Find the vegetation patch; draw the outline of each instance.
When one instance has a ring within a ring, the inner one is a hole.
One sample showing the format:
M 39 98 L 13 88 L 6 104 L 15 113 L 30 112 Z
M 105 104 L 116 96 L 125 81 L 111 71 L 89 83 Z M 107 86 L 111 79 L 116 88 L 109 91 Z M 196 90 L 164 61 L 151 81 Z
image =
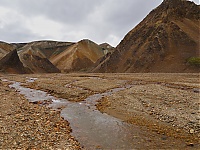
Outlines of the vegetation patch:
M 200 67 L 200 57 L 192 57 L 187 60 L 187 62 L 191 65 L 192 65 Z

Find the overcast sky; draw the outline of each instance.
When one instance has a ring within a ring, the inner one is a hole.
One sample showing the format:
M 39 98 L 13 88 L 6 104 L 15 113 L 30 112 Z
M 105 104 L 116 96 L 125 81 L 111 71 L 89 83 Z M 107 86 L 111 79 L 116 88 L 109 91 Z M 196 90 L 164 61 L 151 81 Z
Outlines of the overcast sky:
M 140 22 L 149 12 L 160 4 L 163 0 L 0 0 L 0 41 L 11 42 L 26 42 L 38 40 L 47 40 L 70 41 L 76 42 L 82 39 L 89 39 L 99 44 L 105 42 L 107 42 L 114 46 L 116 46 L 130 30 Z M 193 0 L 198 4 L 199 4 L 198 0 Z

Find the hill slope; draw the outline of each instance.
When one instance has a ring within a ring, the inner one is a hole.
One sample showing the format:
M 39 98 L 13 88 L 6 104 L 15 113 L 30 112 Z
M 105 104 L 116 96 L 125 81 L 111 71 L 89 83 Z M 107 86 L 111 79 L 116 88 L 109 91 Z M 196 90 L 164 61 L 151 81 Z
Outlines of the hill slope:
M 68 47 L 70 43 L 71 42 L 66 42 L 46 41 L 35 41 L 37 42 L 25 43 L 10 43 L 0 42 L 0 58 L 6 56 L 1 64 L 1 66 L 2 72 L 13 73 L 58 73 L 61 71 L 51 63 L 51 62 L 46 58 L 51 56 L 54 52 L 58 50 L 60 51 Z M 26 71 L 22 71 L 25 65 Z M 14 70 L 10 71 L 11 68 L 15 68 Z M 6 68 L 10 68 L 8 72 Z M 10 50 L 12 52 L 9 54 Z M 19 71 L 16 70 L 17 67 Z M 20 62 L 21 63 L 23 64 L 21 66 Z M 13 62 L 14 59 L 14 64 Z M 19 68 L 21 67 L 22 69 Z
M 24 66 L 28 68 L 34 73 L 58 73 L 61 71 L 58 68 L 53 65 L 39 49 L 32 49 L 32 47 L 28 48 L 30 49 L 25 49 L 18 52 L 20 59 L 24 65 Z
M 7 73 L 19 74 L 30 73 L 30 70 L 29 70 L 23 66 L 23 65 L 19 58 L 16 50 L 14 50 L 10 52 L 0 60 L 0 72 Z
M 11 51 L 15 49 L 15 46 L 14 45 L 3 42 L 0 41 L 0 60 L 2 58 Z
M 71 46 L 61 53 L 56 56 L 50 58 L 50 61 L 63 72 L 76 71 L 85 71 L 89 70 L 90 67 L 93 66 L 96 61 L 104 55 L 104 54 L 101 47 L 93 42 L 88 40 L 82 40 L 77 43 Z
M 52 56 L 50 55 L 55 55 L 62 52 L 63 51 L 70 46 L 74 44 L 75 43 L 70 42 L 66 42 L 50 41 L 35 41 L 33 42 L 27 43 L 20 47 L 20 45 L 23 45 L 21 44 L 13 43 L 13 45 L 18 46 L 18 51 L 23 51 L 28 49 L 32 49 L 37 51 L 38 50 L 46 56 L 46 58 L 50 58 Z
M 155 9 L 138 25 L 134 29 L 130 31 L 120 43 L 112 54 L 107 56 L 104 60 L 101 60 L 99 64 L 93 71 L 96 72 L 198 72 L 200 71 L 199 67 L 189 65 L 187 62 L 188 59 L 192 57 L 199 57 L 200 52 L 199 50 L 200 42 L 199 44 L 200 16 L 200 7 L 194 3 L 184 0 L 164 0 L 162 4 Z

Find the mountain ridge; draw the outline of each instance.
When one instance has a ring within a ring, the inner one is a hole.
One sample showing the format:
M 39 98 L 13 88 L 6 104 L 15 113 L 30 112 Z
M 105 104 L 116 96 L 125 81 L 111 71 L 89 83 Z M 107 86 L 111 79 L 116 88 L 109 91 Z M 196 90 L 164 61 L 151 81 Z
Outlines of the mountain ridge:
M 199 68 L 194 67 L 187 64 L 187 60 L 191 57 L 199 57 L 199 28 L 199 19 L 200 7 L 192 2 L 179 0 L 175 1 L 166 0 L 153 10 L 134 28 L 130 31 L 128 33 L 116 48 L 116 50 L 110 55 L 99 65 L 92 71 L 95 72 L 199 72 Z
M 16 74 L 20 74 L 31 73 L 31 71 L 27 68 L 25 68 L 19 58 L 18 53 L 17 55 L 17 51 L 16 49 L 10 52 L 1 59 L 0 60 L 0 72 L 9 73 Z
M 63 42 L 46 40 L 29 42 L 30 43 L 12 43 L 0 42 L 0 59 L 16 49 L 20 60 L 24 66 L 30 69 L 34 73 L 39 73 L 68 72 L 89 72 L 130 73 L 175 73 L 196 72 L 200 72 L 200 68 L 199 65 L 193 65 L 190 60 L 199 60 L 200 56 L 200 43 L 199 39 L 200 37 L 199 33 L 200 29 L 200 6 L 191 1 L 183 0 L 164 0 L 159 6 L 151 11 L 138 25 L 128 32 L 115 49 L 107 43 L 97 44 L 87 39 L 84 39 L 78 42 Z
M 99 58 L 103 57 L 104 54 L 101 47 L 95 43 L 87 39 L 84 39 L 69 47 L 66 50 L 54 57 L 50 58 L 50 61 L 56 66 L 63 72 L 67 72 L 82 71 L 80 70 L 85 71 L 89 70 L 90 66 L 91 68 Z

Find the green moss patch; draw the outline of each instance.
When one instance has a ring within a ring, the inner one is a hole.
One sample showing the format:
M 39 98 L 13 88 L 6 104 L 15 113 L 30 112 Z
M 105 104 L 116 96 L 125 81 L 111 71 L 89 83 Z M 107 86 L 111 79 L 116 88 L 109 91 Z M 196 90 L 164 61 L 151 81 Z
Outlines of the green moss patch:
M 187 62 L 191 65 L 199 66 L 200 68 L 200 57 L 192 57 L 188 59 Z

